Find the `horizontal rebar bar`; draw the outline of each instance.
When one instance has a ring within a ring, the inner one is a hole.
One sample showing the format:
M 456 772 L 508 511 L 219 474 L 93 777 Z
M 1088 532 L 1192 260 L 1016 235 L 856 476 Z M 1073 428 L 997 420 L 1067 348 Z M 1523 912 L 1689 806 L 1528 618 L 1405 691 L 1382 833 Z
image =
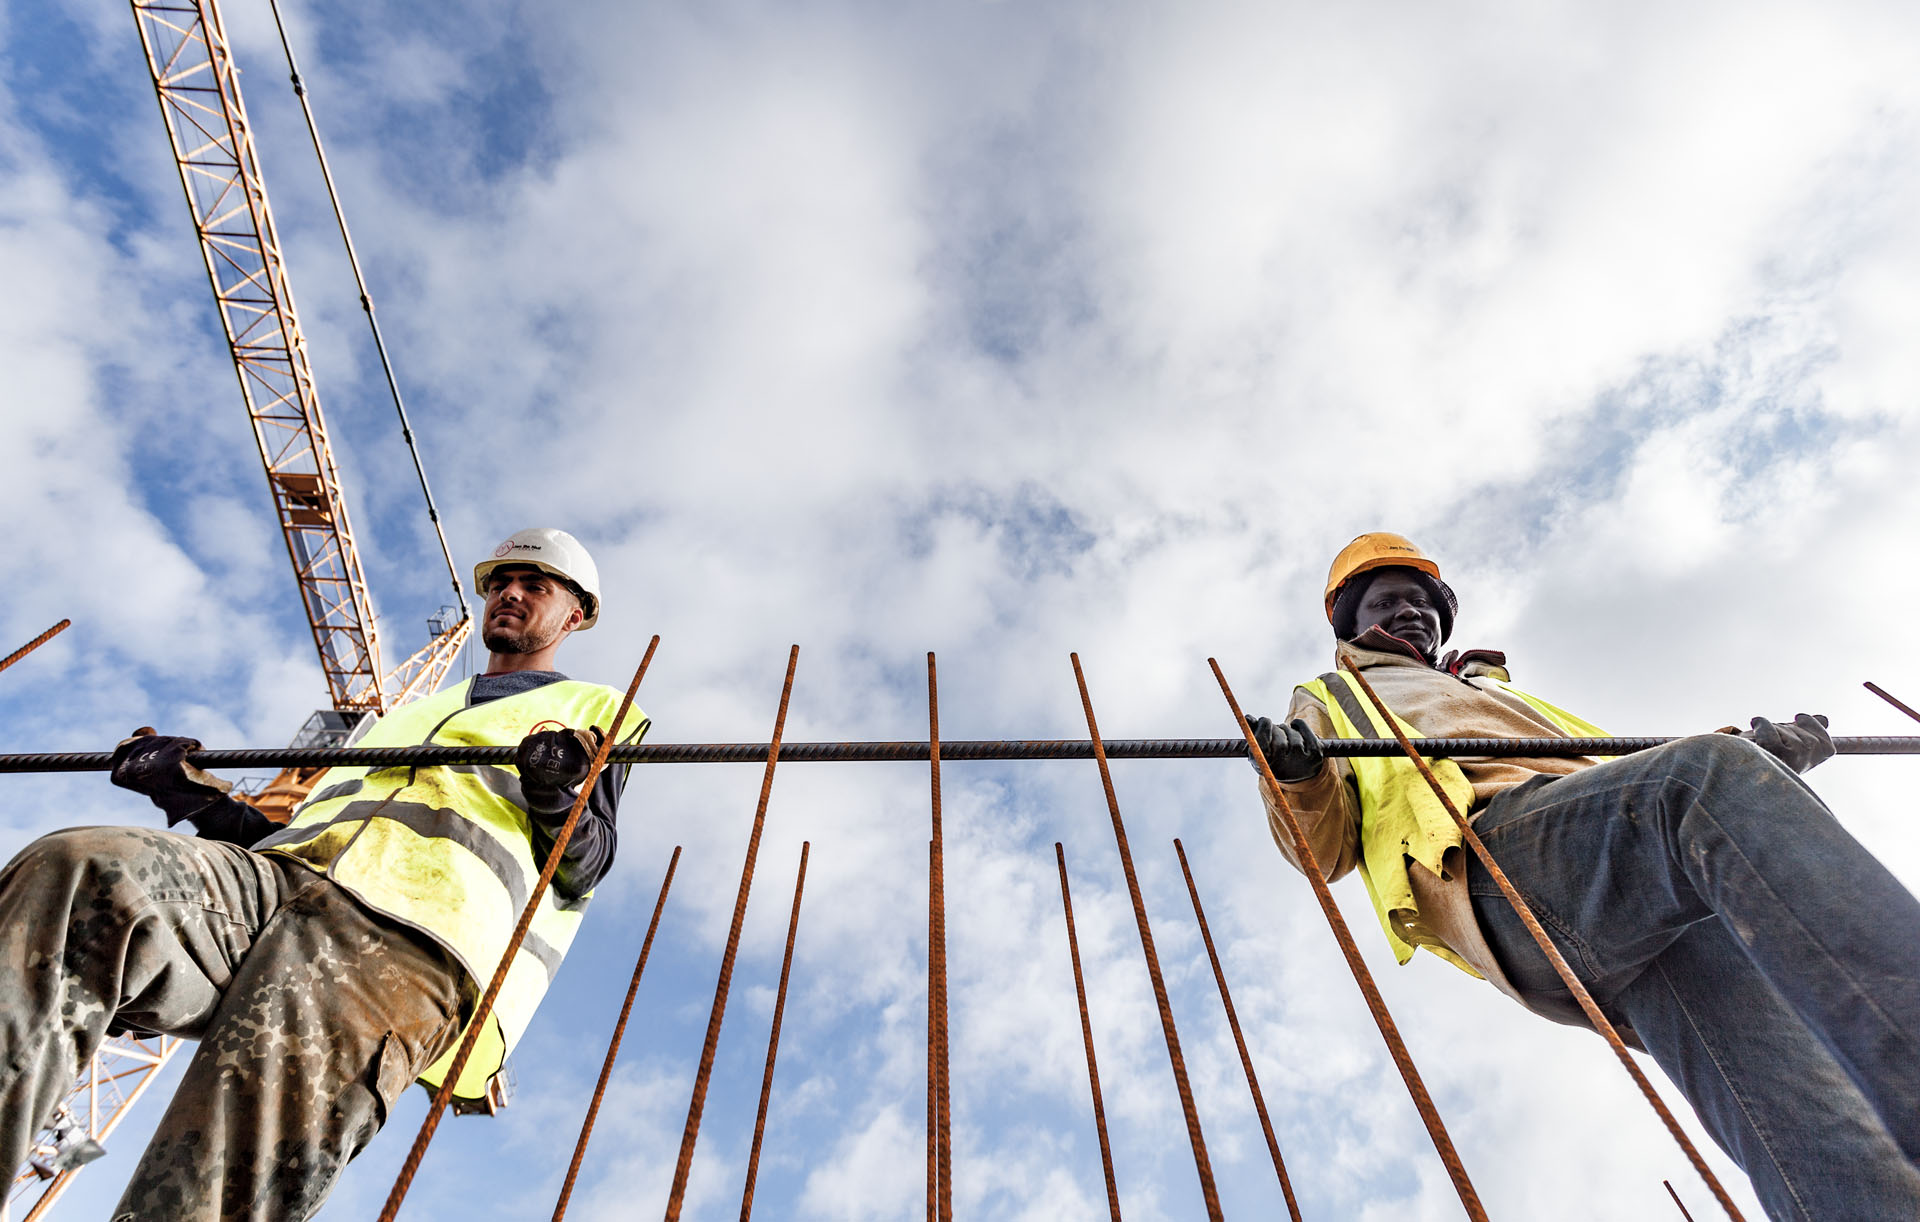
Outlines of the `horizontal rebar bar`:
M 516 747 L 447 746 L 235 749 L 194 751 L 186 759 L 203 769 L 484 764 L 511 765 Z M 1678 741 L 1673 737 L 1554 738 L 1463 737 L 1410 740 L 1420 754 L 1435 758 L 1535 758 L 1626 755 Z M 942 740 L 941 762 L 1094 759 L 1091 740 L 1015 740 Z M 615 745 L 608 762 L 624 764 L 701 763 L 767 763 L 768 743 L 657 744 Z M 782 742 L 779 762 L 925 762 L 931 758 L 926 741 Z M 1182 759 L 1245 758 L 1248 748 L 1239 739 L 1103 739 L 1109 759 Z M 110 752 L 0 754 L 0 773 L 105 771 L 111 768 Z M 1920 736 L 1834 737 L 1837 755 L 1920 755 Z M 1322 742 L 1328 757 L 1388 757 L 1402 754 L 1392 739 L 1347 739 Z

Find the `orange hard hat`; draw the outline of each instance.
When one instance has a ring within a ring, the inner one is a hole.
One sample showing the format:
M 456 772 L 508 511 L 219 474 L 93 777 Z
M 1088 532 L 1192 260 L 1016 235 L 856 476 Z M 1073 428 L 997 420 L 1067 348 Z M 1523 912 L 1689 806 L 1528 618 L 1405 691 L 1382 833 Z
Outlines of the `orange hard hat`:
M 1340 590 L 1354 577 L 1379 568 L 1392 567 L 1412 568 L 1441 583 L 1440 567 L 1404 536 L 1388 532 L 1368 532 L 1357 537 L 1339 551 L 1332 564 L 1324 595 L 1325 607 L 1330 623 Z

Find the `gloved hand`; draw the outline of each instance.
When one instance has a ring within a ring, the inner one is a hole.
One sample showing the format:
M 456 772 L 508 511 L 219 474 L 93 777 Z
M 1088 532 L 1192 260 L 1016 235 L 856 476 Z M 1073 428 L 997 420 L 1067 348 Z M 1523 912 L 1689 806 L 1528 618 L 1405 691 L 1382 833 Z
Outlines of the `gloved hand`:
M 229 793 L 233 784 L 191 765 L 185 756 L 202 748 L 200 741 L 185 737 L 157 735 L 151 727 L 142 727 L 116 745 L 111 757 L 111 783 L 148 796 L 155 806 L 167 813 L 169 827 Z
M 572 804 L 566 792 L 584 781 L 605 735 L 598 727 L 589 730 L 559 729 L 532 732 L 523 738 L 515 753 L 515 765 L 531 810 L 541 814 L 567 810 Z
M 1320 740 L 1302 719 L 1294 719 L 1290 725 L 1279 724 L 1266 717 L 1249 717 L 1248 722 L 1276 780 L 1283 782 L 1302 782 L 1317 776 L 1325 764 L 1325 754 Z M 1250 761 L 1257 771 L 1258 763 Z
M 1763 717 L 1752 718 L 1750 730 L 1737 732 L 1739 736 L 1753 741 L 1797 773 L 1804 773 L 1835 754 L 1826 716 L 1801 713 L 1789 724 L 1775 723 Z

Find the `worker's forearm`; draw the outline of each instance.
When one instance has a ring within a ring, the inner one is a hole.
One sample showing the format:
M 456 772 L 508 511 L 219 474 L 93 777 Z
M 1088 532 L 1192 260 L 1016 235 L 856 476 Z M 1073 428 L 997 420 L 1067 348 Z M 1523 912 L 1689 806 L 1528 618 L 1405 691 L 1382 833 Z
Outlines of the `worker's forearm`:
M 616 814 L 619 797 L 627 770 L 626 766 L 610 766 L 599 777 L 555 871 L 553 886 L 565 899 L 576 899 L 592 890 L 611 869 L 617 846 Z M 577 793 L 577 789 L 544 794 L 528 793 L 534 860 L 544 866 Z
M 1331 881 L 1349 872 L 1358 862 L 1358 820 L 1351 803 L 1348 786 L 1338 761 L 1329 760 L 1315 778 L 1279 787 L 1323 875 Z M 1276 789 L 1260 782 L 1271 831 L 1278 847 L 1295 867 L 1305 870 L 1281 815 Z
M 281 827 L 255 808 L 230 796 L 222 795 L 207 802 L 198 809 L 185 813 L 182 817 L 193 824 L 200 838 L 250 847 Z

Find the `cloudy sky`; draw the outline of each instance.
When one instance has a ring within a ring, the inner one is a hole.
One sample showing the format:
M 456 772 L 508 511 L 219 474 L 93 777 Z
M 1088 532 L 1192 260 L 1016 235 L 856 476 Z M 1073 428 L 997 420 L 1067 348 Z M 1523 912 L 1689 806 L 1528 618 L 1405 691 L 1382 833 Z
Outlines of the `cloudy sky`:
M 789 643 L 802 645 L 789 738 L 924 738 L 924 652 L 938 651 L 948 737 L 1084 736 L 1067 653 L 1078 649 L 1107 735 L 1217 737 L 1234 731 L 1204 662 L 1216 655 L 1250 709 L 1273 710 L 1329 657 L 1317 596 L 1332 552 L 1361 529 L 1401 530 L 1437 555 L 1464 602 L 1455 643 L 1506 648 L 1520 683 L 1620 733 L 1687 733 L 1762 714 L 1826 711 L 1843 734 L 1915 730 L 1859 687 L 1866 678 L 1920 701 L 1920 672 L 1900 617 L 1920 602 L 1913 537 L 1920 499 L 1920 14 L 1899 3 L 1329 5 L 794 2 L 416 6 L 291 0 L 287 12 L 456 554 L 468 561 L 523 524 L 564 525 L 595 551 L 607 612 L 563 657 L 571 673 L 623 685 L 652 632 L 664 640 L 641 696 L 661 741 L 765 740 Z M 74 629 L 0 679 L 0 733 L 10 750 L 99 750 L 142 722 L 221 746 L 283 743 L 326 698 L 126 7 L 13 0 L 0 7 L 0 505 L 19 588 L 0 603 L 0 649 L 67 615 Z M 1100 1218 L 1105 1208 L 1051 848 L 1066 845 L 1124 1207 L 1130 1219 L 1200 1217 L 1197 1182 L 1093 765 L 953 765 L 946 771 L 957 1213 L 973 1218 Z M 902 1219 L 922 1212 L 926 768 L 796 764 L 780 770 L 694 1175 L 690 1217 L 736 1214 L 799 843 L 813 854 L 757 1202 L 763 1217 Z M 1124 763 L 1115 773 L 1227 1213 L 1272 1217 L 1282 1206 L 1171 847 L 1186 844 L 1303 1207 L 1310 1218 L 1457 1218 L 1459 1208 L 1302 880 L 1274 852 L 1244 763 Z M 442 1128 L 404 1217 L 543 1216 L 553 1199 L 669 853 L 686 850 L 571 1218 L 640 1218 L 663 1206 L 760 776 L 754 766 L 640 769 L 628 785 L 619 864 L 515 1063 L 520 1095 L 505 1115 Z M 1432 958 L 1394 968 L 1356 881 L 1335 889 L 1494 1216 L 1668 1216 L 1665 1177 L 1704 1219 L 1711 1200 L 1597 1038 L 1546 1024 Z M 390 655 L 413 650 L 447 589 L 263 3 L 232 0 L 227 20 Z M 1812 777 L 1849 826 L 1907 882 L 1920 885 L 1908 762 L 1840 759 Z M 0 857 L 57 826 L 158 818 L 99 777 L 0 779 Z M 370 1216 L 425 1109 L 415 1091 L 323 1216 Z M 75 1190 L 64 1216 L 104 1214 L 160 1110 L 144 1103 Z

